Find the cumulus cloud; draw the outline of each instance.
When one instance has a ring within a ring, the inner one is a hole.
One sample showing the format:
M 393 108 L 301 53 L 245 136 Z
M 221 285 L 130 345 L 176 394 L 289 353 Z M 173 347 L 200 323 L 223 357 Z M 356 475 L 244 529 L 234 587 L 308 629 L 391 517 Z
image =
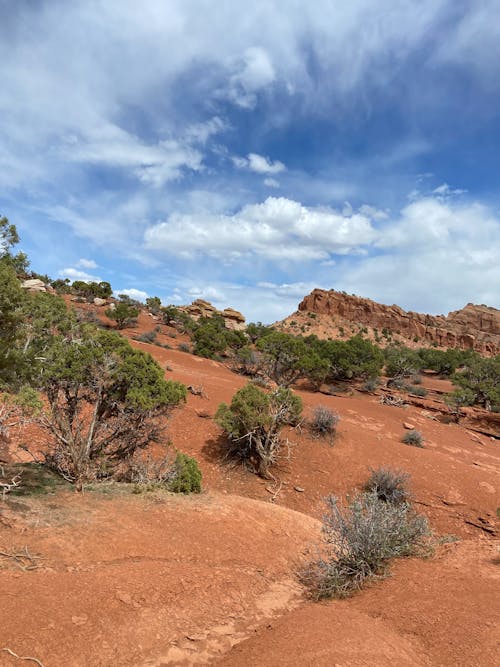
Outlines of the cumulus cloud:
M 80 269 L 72 267 L 67 267 L 69 268 L 64 268 L 58 271 L 59 276 L 63 278 L 67 278 L 73 281 L 80 280 L 86 282 L 100 282 L 101 278 L 98 276 L 90 274 Z
M 233 164 L 240 169 L 246 169 L 259 174 L 277 174 L 286 170 L 286 166 L 279 160 L 274 161 L 274 162 L 267 157 L 254 153 L 249 153 L 246 158 L 236 156 L 232 158 Z M 273 183 L 277 183 L 271 179 L 270 179 Z
M 142 290 L 134 288 L 126 288 L 128 289 L 114 290 L 114 294 L 116 297 L 121 294 L 124 294 L 132 299 L 137 301 L 144 302 L 148 297 L 148 293 Z
M 500 248 L 498 241 L 500 230 L 500 216 L 480 203 L 443 198 L 437 194 L 433 196 L 423 196 L 403 208 L 398 216 L 385 225 L 376 243 L 379 252 L 350 267 L 345 267 L 340 277 L 345 289 L 389 303 L 397 303 L 409 309 L 438 313 L 459 308 L 469 301 L 485 303 L 499 307 L 498 288 L 500 281 Z
M 167 221 L 150 227 L 145 234 L 146 248 L 168 254 L 179 254 L 186 257 L 201 255 L 229 262 L 254 255 L 271 260 L 308 261 L 328 259 L 330 254 L 346 254 L 360 251 L 374 240 L 376 235 L 369 218 L 359 213 L 345 216 L 331 208 L 316 208 L 303 206 L 298 202 L 282 197 L 269 197 L 263 203 L 248 205 L 232 215 L 171 215 Z

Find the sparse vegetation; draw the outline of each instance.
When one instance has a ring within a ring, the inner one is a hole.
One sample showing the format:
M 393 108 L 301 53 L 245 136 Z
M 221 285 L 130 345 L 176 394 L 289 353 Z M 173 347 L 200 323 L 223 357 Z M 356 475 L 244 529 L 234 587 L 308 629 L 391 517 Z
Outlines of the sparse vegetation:
M 336 433 L 336 429 L 339 421 L 339 416 L 329 408 L 323 405 L 319 405 L 315 407 L 312 417 L 309 423 L 310 430 L 315 437 L 328 438 L 333 439 Z
M 318 599 L 348 597 L 360 589 L 368 579 L 386 575 L 391 559 L 424 554 L 428 551 L 429 527 L 426 518 L 416 514 L 409 503 L 381 500 L 375 492 L 359 494 L 344 509 L 334 495 L 327 499 L 328 510 L 323 519 L 323 533 L 327 554 L 312 563 L 302 571 L 302 580 L 307 586 L 313 598 Z
M 407 431 L 402 438 L 403 443 L 414 447 L 423 448 L 423 435 L 418 431 L 413 429 Z
M 371 493 L 375 493 L 380 500 L 396 504 L 404 502 L 409 502 L 410 495 L 406 487 L 409 475 L 402 471 L 381 467 L 377 469 L 373 469 L 369 478 L 364 487 L 364 491 Z

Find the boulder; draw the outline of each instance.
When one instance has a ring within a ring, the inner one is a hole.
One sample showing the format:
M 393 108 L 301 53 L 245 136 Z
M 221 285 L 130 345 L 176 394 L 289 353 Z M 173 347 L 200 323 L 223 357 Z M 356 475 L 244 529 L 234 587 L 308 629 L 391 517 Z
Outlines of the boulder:
M 29 279 L 22 282 L 21 286 L 25 289 L 32 292 L 46 292 L 47 290 L 46 286 L 44 282 L 38 279 Z
M 94 305 L 97 306 L 103 306 L 107 304 L 107 300 L 102 298 L 96 297 L 93 300 Z

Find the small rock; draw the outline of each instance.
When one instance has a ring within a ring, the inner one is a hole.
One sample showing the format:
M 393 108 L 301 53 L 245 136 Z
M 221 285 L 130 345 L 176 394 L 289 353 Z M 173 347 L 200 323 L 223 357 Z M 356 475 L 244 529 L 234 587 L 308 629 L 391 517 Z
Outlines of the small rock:
M 86 624 L 88 620 L 88 616 L 87 615 L 84 615 L 80 616 L 72 616 L 71 618 L 72 622 L 76 625 L 82 625 Z
M 305 492 L 305 489 L 299 486 L 294 486 L 294 490 L 301 493 Z
M 404 428 L 408 430 L 413 430 L 416 428 L 415 425 L 408 422 L 404 422 L 403 425 Z
M 124 603 L 124 604 L 131 605 L 133 602 L 132 598 L 130 594 L 123 591 L 118 590 L 116 593 L 116 598 L 120 601 Z

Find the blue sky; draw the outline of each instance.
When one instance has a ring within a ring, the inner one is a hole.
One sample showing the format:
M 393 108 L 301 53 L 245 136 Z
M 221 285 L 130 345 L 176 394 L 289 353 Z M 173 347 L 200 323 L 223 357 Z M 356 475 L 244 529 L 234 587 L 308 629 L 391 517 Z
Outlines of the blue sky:
M 56 277 L 109 279 L 116 291 L 160 296 L 165 303 L 186 303 L 203 296 L 219 307 L 234 306 L 252 320 L 273 321 L 292 312 L 302 297 L 314 287 L 332 288 L 425 312 L 446 313 L 470 301 L 500 307 L 500 3 L 496 0 L 322 0 L 309 4 L 295 0 L 256 0 L 250 5 L 239 0 L 72 0 L 0 0 L 0 212 L 17 225 L 34 270 Z

